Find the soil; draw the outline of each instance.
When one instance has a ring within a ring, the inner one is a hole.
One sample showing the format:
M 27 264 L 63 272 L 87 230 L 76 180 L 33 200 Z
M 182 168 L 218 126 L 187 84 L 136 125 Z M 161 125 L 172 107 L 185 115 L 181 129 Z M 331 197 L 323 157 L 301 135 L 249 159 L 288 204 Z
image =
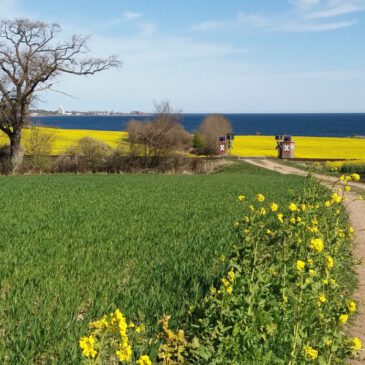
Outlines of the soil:
M 352 337 L 357 337 L 361 339 L 363 346 L 365 346 L 365 201 L 359 200 L 357 195 L 360 195 L 353 192 L 348 194 L 348 201 L 345 206 L 349 216 L 350 222 L 354 229 L 354 241 L 353 254 L 357 264 L 355 270 L 358 280 L 358 285 L 354 297 L 358 304 L 358 312 L 355 320 L 349 328 L 349 332 Z M 302 176 L 306 176 L 307 172 L 294 167 L 281 164 L 272 160 L 260 159 L 244 159 L 245 162 L 283 174 L 293 174 Z M 315 177 L 324 184 L 330 187 L 338 178 L 318 174 L 314 174 Z M 361 194 L 365 194 L 365 184 L 352 182 L 348 184 Z M 349 364 L 354 365 L 365 364 L 365 352 L 363 348 L 359 359 L 350 361 Z

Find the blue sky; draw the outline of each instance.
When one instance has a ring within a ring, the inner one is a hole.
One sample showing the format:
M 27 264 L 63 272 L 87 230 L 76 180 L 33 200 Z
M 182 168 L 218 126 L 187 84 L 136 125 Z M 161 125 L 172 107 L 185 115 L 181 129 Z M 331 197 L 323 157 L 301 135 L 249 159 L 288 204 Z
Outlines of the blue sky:
M 61 103 L 66 110 L 103 110 L 126 111 L 135 110 L 152 111 L 154 102 L 169 100 L 175 108 L 187 112 L 365 112 L 365 0 L 138 0 L 0 0 L 0 16 L 8 18 L 23 16 L 59 23 L 63 29 L 62 38 L 75 33 L 92 35 L 89 45 L 93 53 L 99 56 L 118 55 L 123 62 L 123 67 L 118 70 L 111 70 L 90 78 L 64 76 L 60 80 L 57 89 L 73 96 L 72 98 L 56 92 L 49 92 L 42 95 L 43 103 L 38 105 L 47 109 L 57 109 Z

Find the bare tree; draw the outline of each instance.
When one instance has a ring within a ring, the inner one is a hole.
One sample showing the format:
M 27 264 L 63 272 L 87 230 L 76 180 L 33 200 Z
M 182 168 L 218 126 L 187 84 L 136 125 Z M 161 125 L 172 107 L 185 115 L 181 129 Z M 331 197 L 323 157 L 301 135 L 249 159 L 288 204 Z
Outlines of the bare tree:
M 180 123 L 180 113 L 174 112 L 168 102 L 163 102 L 163 103 L 155 105 L 155 116 L 150 122 L 142 122 L 133 120 L 128 123 L 128 136 L 131 146 L 131 151 L 144 156 L 147 161 L 156 156 L 165 156 L 176 151 L 186 150 L 191 144 L 191 135 L 187 132 L 185 130 Z
M 232 128 L 231 124 L 224 116 L 216 114 L 217 115 L 210 115 L 204 118 L 199 128 L 199 134 L 202 136 L 204 145 L 203 149 L 204 153 L 209 154 L 213 154 L 217 152 L 219 147 L 219 140 L 218 140 L 220 136 L 226 136 L 227 134 L 232 132 Z
M 23 154 L 21 146 L 21 140 L 22 130 L 26 122 L 30 107 L 39 92 L 51 89 L 55 79 L 62 74 L 87 75 L 92 75 L 96 73 L 113 67 L 117 67 L 121 64 L 115 56 L 105 58 L 84 57 L 88 51 L 87 44 L 89 37 L 85 36 L 75 35 L 68 41 L 57 41 L 57 36 L 61 30 L 59 24 L 50 24 L 40 21 L 35 21 L 23 18 L 10 21 L 4 19 L 0 23 L 0 130 L 8 135 L 10 142 L 10 155 L 12 171 L 16 171 L 23 159 Z

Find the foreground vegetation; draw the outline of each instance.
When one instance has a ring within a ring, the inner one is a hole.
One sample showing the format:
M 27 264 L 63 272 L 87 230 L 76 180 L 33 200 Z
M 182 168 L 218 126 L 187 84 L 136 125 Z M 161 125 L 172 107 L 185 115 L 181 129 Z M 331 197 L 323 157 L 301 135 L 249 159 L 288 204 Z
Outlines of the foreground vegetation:
M 322 167 L 326 172 L 330 172 L 342 174 L 345 173 L 345 174 L 350 173 L 355 173 L 363 175 L 365 175 L 365 160 L 358 160 L 354 161 L 340 161 L 326 162 L 325 164 L 321 165 L 314 165 L 317 169 Z
M 340 159 L 365 159 L 365 139 L 357 138 L 338 138 L 316 137 L 293 137 L 296 144 L 296 158 L 303 158 Z M 79 139 L 89 137 L 102 141 L 114 148 L 120 145 L 121 140 L 127 141 L 128 134 L 125 132 L 79 130 L 54 129 L 51 130 L 55 133 L 55 143 L 51 154 L 58 155 L 65 152 L 66 149 L 76 144 Z M 273 136 L 236 136 L 233 144 L 232 155 L 243 156 L 256 156 L 277 157 L 276 144 Z M 0 132 L 0 145 L 7 143 L 7 139 L 5 135 Z M 24 129 L 24 141 L 29 137 L 29 130 Z M 46 130 L 50 128 L 42 128 Z
M 172 331 L 169 327 L 170 316 L 161 319 L 161 333 L 159 338 L 148 338 L 140 325 L 129 321 L 119 310 L 89 324 L 89 333 L 80 339 L 80 347 L 87 364 L 133 363 L 138 365 L 165 364 L 290 364 L 343 364 L 348 357 L 356 355 L 362 346 L 360 339 L 346 335 L 346 325 L 357 311 L 357 305 L 351 298 L 355 278 L 350 269 L 353 265 L 351 252 L 353 228 L 349 226 L 341 204 L 346 198 L 346 187 L 349 181 L 359 181 L 359 176 L 355 174 L 347 177 L 333 194 L 309 177 L 303 193 L 296 194 L 284 204 L 279 204 L 260 193 L 248 202 L 243 194 L 238 197 L 245 211 L 249 206 L 249 213 L 235 223 L 237 234 L 237 245 L 233 247 L 229 259 L 222 258 L 222 266 L 226 266 L 226 273 L 211 287 L 210 294 L 191 311 L 190 323 L 183 323 L 183 329 Z
M 234 243 L 233 222 L 248 212 L 248 207 L 243 207 L 235 201 L 239 194 L 252 195 L 260 192 L 269 193 L 281 206 L 288 198 L 287 187 L 294 187 L 297 192 L 302 188 L 302 179 L 298 177 L 287 177 L 241 164 L 228 168 L 220 173 L 205 175 L 180 176 L 152 175 L 57 175 L 0 177 L 3 226 L 0 235 L 2 263 L 0 269 L 2 294 L 0 298 L 0 363 L 17 364 L 80 364 L 78 340 L 85 332 L 88 322 L 119 307 L 127 316 L 145 324 L 148 334 L 156 332 L 158 320 L 166 313 L 173 315 L 172 327 L 185 318 L 190 305 L 196 305 L 208 292 L 211 284 L 225 270 L 218 258 L 231 252 Z

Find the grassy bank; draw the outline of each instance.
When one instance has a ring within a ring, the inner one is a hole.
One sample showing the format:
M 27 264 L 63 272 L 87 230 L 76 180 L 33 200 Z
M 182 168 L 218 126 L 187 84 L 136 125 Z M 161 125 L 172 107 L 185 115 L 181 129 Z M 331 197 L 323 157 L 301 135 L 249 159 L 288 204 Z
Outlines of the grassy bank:
M 298 137 L 293 137 L 296 144 L 296 158 L 303 158 L 340 159 L 365 159 L 365 139 L 357 138 Z M 103 141 L 114 148 L 120 143 L 121 139 L 127 137 L 127 132 L 98 131 L 82 130 L 52 129 L 56 135 L 56 142 L 52 153 L 56 155 L 65 151 L 67 147 L 73 145 L 80 139 L 88 136 Z M 277 155 L 275 138 L 272 136 L 236 136 L 235 139 L 232 154 L 238 156 L 257 156 L 276 157 Z M 8 142 L 6 136 L 0 132 L 0 145 Z M 24 129 L 24 139 L 28 139 L 29 131 Z
M 186 315 L 187 305 L 199 303 L 220 271 L 219 256 L 230 252 L 233 241 L 232 223 L 246 211 L 236 201 L 238 194 L 252 195 L 261 192 L 270 192 L 270 196 L 281 204 L 288 199 L 288 186 L 301 190 L 302 178 L 283 176 L 244 165 L 234 165 L 223 172 L 209 175 L 182 176 L 150 175 L 65 175 L 17 177 L 0 177 L 3 225 L 0 235 L 2 264 L 0 270 L 2 293 L 0 300 L 1 335 L 0 346 L 0 362 L 12 364 L 29 363 L 79 364 L 78 338 L 82 335 L 89 321 L 117 307 L 121 308 L 129 315 L 138 316 L 151 328 L 163 313 L 171 314 L 177 322 Z

